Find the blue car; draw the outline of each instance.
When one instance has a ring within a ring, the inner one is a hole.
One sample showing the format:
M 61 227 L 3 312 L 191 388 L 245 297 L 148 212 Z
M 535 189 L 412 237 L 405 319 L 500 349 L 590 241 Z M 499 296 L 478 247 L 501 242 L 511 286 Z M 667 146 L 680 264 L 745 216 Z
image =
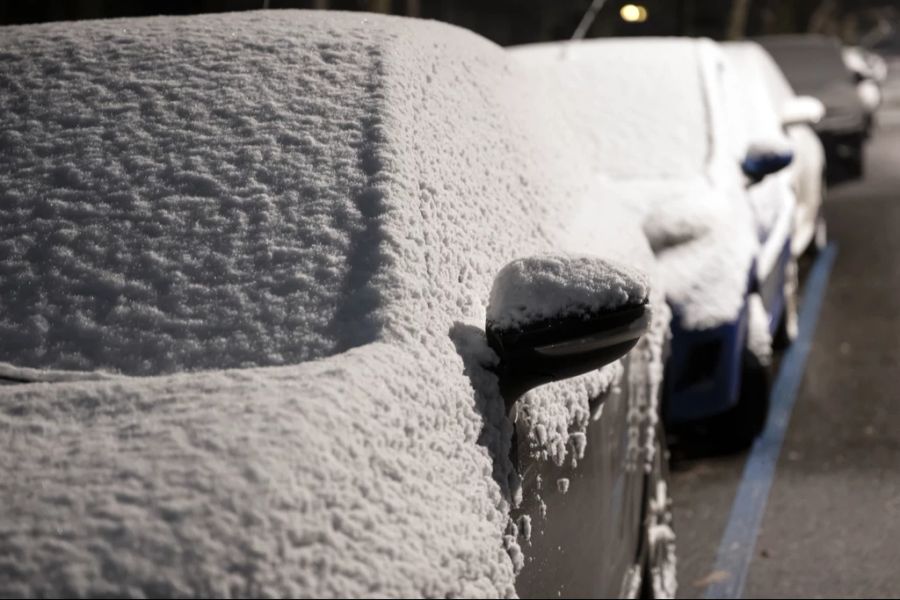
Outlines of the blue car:
M 746 300 L 734 320 L 707 329 L 689 329 L 684 326 L 678 307 L 673 307 L 671 348 L 664 380 L 664 418 L 668 426 L 673 427 L 716 419 L 716 433 L 738 447 L 748 444 L 763 428 L 767 414 L 770 383 L 770 364 L 765 353 L 752 350 L 751 322 L 754 302 L 765 310 L 758 325 L 776 347 L 788 345 L 793 337 L 788 324 L 791 318 L 790 293 L 786 293 L 797 270 L 789 240 L 782 244 L 775 266 L 761 278 L 754 264 L 746 292 Z

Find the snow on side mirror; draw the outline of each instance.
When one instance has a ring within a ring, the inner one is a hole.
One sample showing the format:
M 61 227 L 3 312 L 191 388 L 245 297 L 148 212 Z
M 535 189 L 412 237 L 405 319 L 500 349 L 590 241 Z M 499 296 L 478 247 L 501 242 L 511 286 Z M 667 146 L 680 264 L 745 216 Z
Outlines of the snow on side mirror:
M 643 273 L 591 256 L 539 256 L 515 260 L 504 267 L 495 278 L 488 307 L 486 329 L 488 343 L 501 359 L 497 371 L 501 392 L 508 406 L 528 390 L 543 384 L 579 375 L 597 369 L 622 357 L 633 347 L 646 330 L 650 321 L 648 281 Z
M 808 125 L 812 125 L 817 123 L 824 117 L 826 109 L 821 101 L 811 96 L 799 96 L 793 98 L 786 102 L 782 110 L 782 124 L 786 127 L 803 124 Z
M 781 170 L 793 162 L 793 151 L 787 143 L 778 141 L 759 141 L 750 145 L 741 166 L 744 173 L 752 183 L 757 183 L 767 176 Z

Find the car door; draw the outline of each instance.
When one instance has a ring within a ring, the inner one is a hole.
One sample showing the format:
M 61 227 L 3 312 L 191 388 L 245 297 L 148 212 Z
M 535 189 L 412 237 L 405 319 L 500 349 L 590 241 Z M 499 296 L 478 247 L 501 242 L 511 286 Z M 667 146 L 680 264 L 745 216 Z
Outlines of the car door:
M 522 478 L 523 501 L 514 513 L 526 535 L 520 540 L 526 563 L 517 580 L 517 591 L 521 597 L 617 597 L 636 590 L 639 574 L 636 566 L 641 552 L 644 484 L 645 480 L 640 450 L 642 422 L 646 415 L 637 405 L 638 399 L 633 387 L 646 381 L 644 373 L 634 371 L 633 354 L 623 360 L 625 368 L 619 381 L 601 397 L 591 402 L 592 418 L 586 432 L 586 445 L 583 457 L 574 464 L 569 455 L 563 465 L 531 456 L 526 430 L 520 418 L 516 424 L 516 446 L 514 460 Z

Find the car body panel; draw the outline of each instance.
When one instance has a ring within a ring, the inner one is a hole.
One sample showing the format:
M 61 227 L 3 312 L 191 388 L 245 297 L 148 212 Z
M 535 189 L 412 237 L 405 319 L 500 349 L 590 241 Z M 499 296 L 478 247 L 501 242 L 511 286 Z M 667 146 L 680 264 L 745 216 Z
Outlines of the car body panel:
M 757 282 L 757 292 L 760 296 L 768 318 L 768 330 L 770 335 L 774 335 L 777 330 L 786 306 L 785 288 L 788 262 L 792 259 L 791 240 L 784 241 L 779 252 L 775 268 L 771 269 L 764 277 L 760 277 Z
M 825 152 L 821 141 L 809 125 L 795 125 L 788 128 L 787 132 L 795 150 L 794 162 L 790 168 L 795 195 L 797 201 L 794 226 L 792 234 L 792 254 L 797 257 L 804 253 L 814 241 L 817 223 L 820 216 L 825 187 Z
M 667 425 L 678 425 L 707 418 L 723 412 L 736 405 L 738 400 L 742 352 L 746 341 L 749 315 L 746 304 L 735 321 L 703 330 L 691 330 L 683 328 L 677 314 L 673 315 L 671 354 L 666 366 L 664 397 L 664 415 Z
M 641 534 L 642 507 L 645 482 L 643 463 L 635 453 L 641 424 L 634 419 L 636 398 L 628 381 L 632 375 L 630 359 L 625 359 L 621 379 L 602 397 L 592 403 L 593 413 L 586 434 L 586 443 L 583 456 L 575 461 L 568 458 L 563 465 L 530 456 L 531 449 L 525 429 L 517 427 L 517 462 L 521 476 L 525 501 L 514 513 L 521 525 L 523 516 L 529 520 L 530 540 L 524 541 L 525 567 L 517 578 L 517 591 L 521 597 L 618 597 L 634 575 L 634 567 L 638 564 L 642 541 Z

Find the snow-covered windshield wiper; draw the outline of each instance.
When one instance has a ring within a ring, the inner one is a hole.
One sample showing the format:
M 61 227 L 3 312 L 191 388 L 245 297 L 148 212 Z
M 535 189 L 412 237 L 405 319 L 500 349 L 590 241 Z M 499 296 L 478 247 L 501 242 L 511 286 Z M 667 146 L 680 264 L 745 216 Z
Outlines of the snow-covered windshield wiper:
M 7 363 L 0 363 L 0 386 L 23 384 L 67 382 L 110 379 L 117 376 L 102 372 L 57 370 L 20 367 Z

